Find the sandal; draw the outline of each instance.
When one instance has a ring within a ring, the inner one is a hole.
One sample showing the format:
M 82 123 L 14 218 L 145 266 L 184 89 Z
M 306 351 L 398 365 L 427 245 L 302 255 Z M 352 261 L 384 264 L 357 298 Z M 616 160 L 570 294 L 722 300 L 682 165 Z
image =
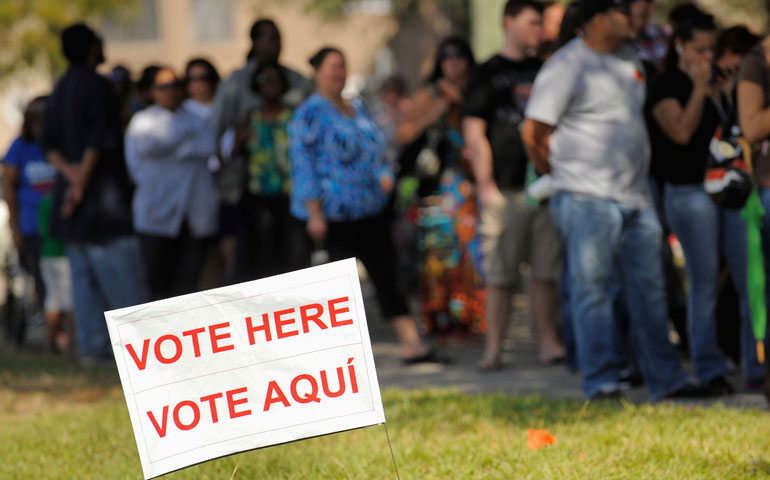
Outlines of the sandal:
M 498 359 L 494 360 L 484 360 L 478 364 L 477 369 L 479 372 L 484 373 L 494 372 L 502 370 L 504 367 L 502 361 Z

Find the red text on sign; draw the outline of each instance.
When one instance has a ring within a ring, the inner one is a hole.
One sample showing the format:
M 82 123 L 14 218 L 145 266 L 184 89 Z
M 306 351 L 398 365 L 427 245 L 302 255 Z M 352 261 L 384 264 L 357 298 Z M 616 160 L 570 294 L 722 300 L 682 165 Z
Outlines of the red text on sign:
M 261 332 L 266 342 L 298 335 L 300 331 L 305 334 L 309 333 L 311 324 L 322 330 L 353 324 L 353 320 L 349 318 L 339 318 L 350 311 L 349 307 L 341 305 L 349 301 L 349 296 L 328 300 L 327 305 L 329 316 L 329 325 L 325 324 L 321 318 L 324 312 L 324 305 L 316 303 L 293 308 L 283 309 L 270 313 L 263 313 L 259 319 L 255 321 L 251 316 L 245 318 L 246 327 L 250 345 L 254 345 L 257 340 L 257 333 Z
M 236 389 L 215 393 L 201 397 L 199 401 L 187 400 L 181 401 L 174 406 L 172 411 L 172 421 L 179 430 L 186 431 L 191 430 L 198 426 L 202 418 L 201 408 L 208 408 L 210 415 L 211 423 L 219 423 L 218 399 L 226 398 L 227 410 L 230 419 L 251 415 L 252 411 L 239 406 L 249 403 L 246 396 L 235 398 L 248 392 L 246 386 Z M 151 410 L 146 412 L 159 437 L 163 439 L 167 434 L 170 405 L 164 405 L 159 420 Z M 192 418 L 186 423 L 181 419 L 183 410 L 192 412 Z M 197 404 L 201 403 L 202 407 Z
M 294 377 L 289 386 L 289 392 L 293 400 L 298 404 L 321 403 L 320 391 L 326 398 L 334 398 L 342 396 L 346 392 L 345 370 L 343 366 L 336 369 L 337 376 L 335 389 L 331 388 L 326 370 L 319 371 L 320 383 L 320 390 L 319 383 L 315 376 L 308 374 L 301 374 Z M 271 380 L 268 385 L 263 411 L 269 411 L 273 404 L 279 403 L 286 407 L 292 406 L 289 399 L 276 380 Z M 351 394 L 359 392 L 355 370 L 353 363 L 354 358 L 348 358 L 347 368 Z
M 201 356 L 201 333 L 210 345 L 212 353 L 218 353 L 235 349 L 234 345 L 225 342 L 232 336 L 226 331 L 230 326 L 229 321 L 205 327 L 201 327 L 182 332 L 181 338 L 173 334 L 162 335 L 155 340 L 152 351 L 156 360 L 162 364 L 172 364 L 179 360 L 183 354 L 185 342 L 191 344 L 195 358 Z M 126 344 L 126 349 L 139 370 L 144 370 L 147 366 L 150 351 L 151 339 L 145 339 L 142 344 L 141 354 L 139 354 L 131 343 Z M 189 336 L 189 341 L 183 339 Z M 204 334 L 208 329 L 208 335 Z

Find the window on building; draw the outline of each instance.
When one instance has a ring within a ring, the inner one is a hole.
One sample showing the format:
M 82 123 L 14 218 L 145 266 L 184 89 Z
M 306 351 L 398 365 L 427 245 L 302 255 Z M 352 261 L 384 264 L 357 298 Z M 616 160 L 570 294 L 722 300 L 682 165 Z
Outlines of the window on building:
M 138 0 L 135 5 L 129 8 L 119 10 L 107 18 L 103 23 L 103 32 L 107 40 L 116 41 L 151 41 L 159 39 L 159 26 L 158 5 L 156 0 Z
M 349 13 L 357 13 L 373 15 L 390 15 L 393 11 L 393 4 L 392 0 L 357 0 L 359 1 L 352 2 L 345 5 L 345 10 Z
M 232 40 L 234 38 L 233 25 L 234 9 L 233 0 L 192 0 L 192 8 L 194 28 L 194 37 L 197 42 L 212 42 Z

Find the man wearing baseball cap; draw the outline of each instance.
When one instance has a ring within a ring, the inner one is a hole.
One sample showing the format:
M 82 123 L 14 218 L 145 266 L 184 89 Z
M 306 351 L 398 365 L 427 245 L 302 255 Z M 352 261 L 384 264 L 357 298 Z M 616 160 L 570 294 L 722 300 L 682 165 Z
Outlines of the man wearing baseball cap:
M 549 205 L 566 249 L 570 298 L 584 393 L 590 398 L 616 398 L 621 396 L 618 381 L 619 367 L 613 359 L 615 321 L 607 286 L 612 278 L 620 277 L 631 317 L 635 355 L 652 399 L 703 395 L 704 390 L 694 385 L 682 368 L 676 351 L 667 338 L 667 310 L 661 259 L 661 228 L 653 206 L 648 181 L 650 148 L 644 120 L 645 82 L 644 70 L 635 50 L 628 42 L 632 35 L 629 14 L 630 0 L 580 0 L 584 34 L 564 46 L 546 63 L 536 79 L 526 112 L 522 135 L 530 156 L 540 171 L 551 172 L 555 193 Z

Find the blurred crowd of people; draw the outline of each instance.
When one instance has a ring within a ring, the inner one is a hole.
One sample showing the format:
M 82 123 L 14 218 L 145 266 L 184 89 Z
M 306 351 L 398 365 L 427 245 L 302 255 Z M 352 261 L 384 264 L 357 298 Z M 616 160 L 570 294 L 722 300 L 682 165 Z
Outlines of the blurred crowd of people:
M 84 364 L 111 356 L 103 311 L 298 269 L 318 263 L 357 256 L 375 286 L 379 307 L 398 335 L 404 363 L 450 361 L 435 345 L 485 338 L 480 372 L 501 370 L 503 345 L 516 291 L 526 277 L 541 364 L 565 363 L 580 374 L 588 398 L 618 398 L 629 385 L 644 383 L 653 399 L 729 395 L 737 389 L 727 377 L 740 364 L 747 391 L 764 389 L 765 260 L 770 258 L 770 44 L 741 25 L 722 29 L 712 16 L 688 2 L 673 8 L 667 25 L 652 24 L 655 0 L 577 0 L 566 6 L 529 0 L 508 0 L 503 10 L 504 45 L 490 59 L 478 64 L 467 39 L 453 35 L 438 43 L 430 74 L 411 92 L 402 75 L 391 75 L 366 97 L 343 97 L 347 74 L 344 51 L 324 46 L 309 61 L 314 73 L 311 80 L 280 63 L 281 34 L 273 20 L 257 19 L 250 32 L 252 47 L 245 65 L 224 80 L 207 58 L 190 59 L 183 73 L 163 65 L 146 66 L 135 83 L 126 67 L 115 67 L 107 78 L 95 70 L 104 61 L 101 37 L 83 23 L 62 31 L 62 49 L 70 65 L 50 95 L 29 102 L 21 134 L 4 157 L 3 183 L 13 233 L 46 315 L 52 351 L 76 350 Z M 682 369 L 682 353 L 693 358 L 694 378 Z M 681 246 L 686 268 L 677 267 L 672 246 Z M 679 352 L 669 339 L 670 323 L 677 332 Z

